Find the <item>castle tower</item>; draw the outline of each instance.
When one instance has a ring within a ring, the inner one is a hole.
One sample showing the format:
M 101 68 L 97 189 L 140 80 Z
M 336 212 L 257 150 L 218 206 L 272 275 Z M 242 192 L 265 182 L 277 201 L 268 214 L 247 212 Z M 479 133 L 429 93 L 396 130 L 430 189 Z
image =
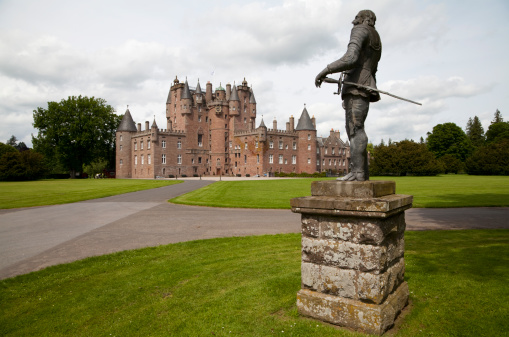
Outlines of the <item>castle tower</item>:
M 131 139 L 133 135 L 137 132 L 137 129 L 130 113 L 129 109 L 127 108 L 126 112 L 125 112 L 121 122 L 116 132 L 116 178 L 132 178 L 132 150 Z
M 298 158 L 297 165 L 299 173 L 302 172 L 312 173 L 316 172 L 316 128 L 313 124 L 305 105 L 295 130 L 298 134 L 298 147 L 300 150 Z
M 228 119 L 229 105 L 226 99 L 226 94 L 225 90 L 221 85 L 215 89 L 215 100 L 209 103 L 210 135 L 210 172 L 214 175 L 222 175 L 228 173 L 228 152 L 229 132 Z

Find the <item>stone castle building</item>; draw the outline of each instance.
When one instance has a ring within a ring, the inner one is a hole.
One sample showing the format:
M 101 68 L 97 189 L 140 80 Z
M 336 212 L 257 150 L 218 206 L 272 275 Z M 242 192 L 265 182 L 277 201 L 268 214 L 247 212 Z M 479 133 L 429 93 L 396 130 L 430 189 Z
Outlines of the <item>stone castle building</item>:
M 285 130 L 279 130 L 275 119 L 272 129 L 267 128 L 262 118 L 259 126 L 255 127 L 257 103 L 253 92 L 245 79 L 240 86 L 226 84 L 226 89 L 220 85 L 214 91 L 211 82 L 207 83 L 204 93 L 198 81 L 196 88 L 190 88 L 187 81 L 183 84 L 176 78 L 170 88 L 166 103 L 166 129 L 159 129 L 155 121 L 151 125 L 146 121 L 143 131 L 141 123 L 135 124 L 128 108 L 116 132 L 116 178 L 144 178 L 209 175 L 220 175 L 245 176 L 263 175 L 272 176 L 277 172 L 292 173 L 305 173 L 324 172 L 346 174 L 348 170 L 349 144 L 342 141 L 339 132 L 332 130 L 328 138 L 317 137 L 315 117 L 311 119 L 305 106 L 295 127 L 294 116 L 290 117 Z

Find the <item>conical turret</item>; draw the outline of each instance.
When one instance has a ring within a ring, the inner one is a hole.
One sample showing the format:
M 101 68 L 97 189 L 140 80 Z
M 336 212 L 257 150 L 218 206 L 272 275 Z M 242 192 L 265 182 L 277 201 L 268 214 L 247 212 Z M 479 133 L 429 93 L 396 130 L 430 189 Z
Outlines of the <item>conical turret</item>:
M 294 129 L 298 131 L 303 130 L 316 130 L 316 128 L 313 124 L 313 123 L 305 106 L 299 119 L 297 126 L 297 127 Z
M 117 130 L 117 132 L 119 131 L 136 132 L 137 130 L 134 122 L 130 113 L 128 107 Z

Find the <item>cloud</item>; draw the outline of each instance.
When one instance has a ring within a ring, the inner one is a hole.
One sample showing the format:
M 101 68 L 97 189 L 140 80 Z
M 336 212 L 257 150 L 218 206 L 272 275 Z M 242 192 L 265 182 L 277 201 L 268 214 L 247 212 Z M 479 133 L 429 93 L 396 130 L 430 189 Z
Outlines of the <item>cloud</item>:
M 337 1 L 284 1 L 282 5 L 270 6 L 264 3 L 248 3 L 241 5 L 235 4 L 225 8 L 218 8 L 207 14 L 206 20 L 210 22 L 208 33 L 199 35 L 195 45 L 200 45 L 203 49 L 201 56 L 212 58 L 214 63 L 226 66 L 230 64 L 254 65 L 273 65 L 305 63 L 316 55 L 339 44 L 335 36 L 338 16 L 341 8 L 341 2 Z M 214 26 L 214 21 L 221 22 L 221 25 Z

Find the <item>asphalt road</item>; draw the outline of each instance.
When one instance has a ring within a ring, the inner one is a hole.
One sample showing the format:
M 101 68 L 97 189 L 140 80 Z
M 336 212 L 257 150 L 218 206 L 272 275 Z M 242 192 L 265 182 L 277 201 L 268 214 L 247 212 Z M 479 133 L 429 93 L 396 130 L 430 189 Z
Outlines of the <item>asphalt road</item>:
M 188 206 L 171 204 L 167 200 L 214 182 L 209 180 L 188 180 L 184 183 L 160 188 L 70 204 L 10 210 L 0 210 L 0 279 L 11 277 L 42 269 L 49 266 L 73 261 L 92 256 L 107 254 L 119 251 L 185 241 L 222 237 L 256 235 L 300 232 L 300 215 L 287 210 L 231 209 Z M 496 208 L 412 209 L 406 211 L 407 230 L 426 230 L 492 228 L 509 228 L 509 207 Z

